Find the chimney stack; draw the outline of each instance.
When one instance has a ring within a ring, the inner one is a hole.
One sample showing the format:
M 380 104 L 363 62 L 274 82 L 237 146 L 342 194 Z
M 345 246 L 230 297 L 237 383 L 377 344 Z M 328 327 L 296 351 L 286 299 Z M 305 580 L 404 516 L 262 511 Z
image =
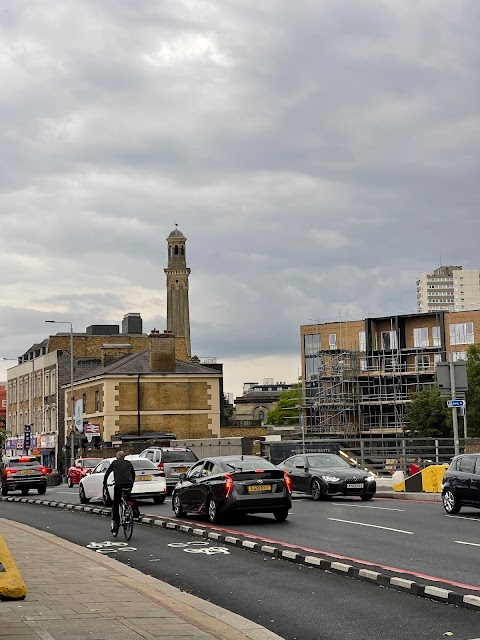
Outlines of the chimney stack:
M 150 367 L 152 371 L 165 372 L 175 372 L 175 337 L 173 332 L 167 331 L 161 333 L 154 328 L 149 336 L 150 348 Z

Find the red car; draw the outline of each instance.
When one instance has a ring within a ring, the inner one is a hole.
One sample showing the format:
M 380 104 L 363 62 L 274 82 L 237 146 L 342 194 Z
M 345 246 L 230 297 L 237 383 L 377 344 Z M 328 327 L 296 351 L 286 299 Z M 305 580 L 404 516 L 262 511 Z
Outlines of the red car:
M 68 487 L 72 487 L 77 484 L 79 484 L 81 479 L 91 472 L 97 465 L 98 463 L 102 461 L 102 458 L 82 458 L 75 460 L 74 465 L 69 468 L 67 474 L 67 481 Z

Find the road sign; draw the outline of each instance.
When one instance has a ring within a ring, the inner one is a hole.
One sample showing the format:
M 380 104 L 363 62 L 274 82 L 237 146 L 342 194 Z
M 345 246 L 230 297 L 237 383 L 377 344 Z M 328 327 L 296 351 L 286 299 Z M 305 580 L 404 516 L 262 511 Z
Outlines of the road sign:
M 461 408 L 465 407 L 465 400 L 455 399 L 456 400 L 451 400 L 447 401 L 447 407 L 449 408 L 453 408 L 457 407 L 458 409 L 459 407 Z

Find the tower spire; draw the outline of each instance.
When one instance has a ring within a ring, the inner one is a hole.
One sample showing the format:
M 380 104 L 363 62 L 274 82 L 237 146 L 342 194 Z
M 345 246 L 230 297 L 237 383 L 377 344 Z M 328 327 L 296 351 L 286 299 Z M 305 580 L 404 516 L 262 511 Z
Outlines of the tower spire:
M 186 264 L 186 238 L 178 228 L 178 224 L 175 222 L 175 228 L 170 234 L 167 239 L 168 255 L 168 266 L 164 270 L 167 280 L 166 284 L 167 292 L 167 330 L 173 332 L 175 336 L 185 337 L 187 355 L 191 357 L 189 308 L 189 278 L 190 270 Z

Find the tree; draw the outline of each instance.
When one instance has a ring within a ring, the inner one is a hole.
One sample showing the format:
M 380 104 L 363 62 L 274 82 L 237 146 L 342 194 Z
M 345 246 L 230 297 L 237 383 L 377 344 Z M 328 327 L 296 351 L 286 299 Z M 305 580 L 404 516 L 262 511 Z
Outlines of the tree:
M 441 398 L 438 389 L 431 387 L 411 395 L 411 403 L 407 406 L 405 419 L 406 427 L 409 436 L 414 437 L 424 437 L 447 438 L 453 437 L 453 433 L 450 414 L 447 408 L 445 399 Z
M 299 406 L 301 402 L 301 384 L 297 383 L 292 389 L 284 391 L 280 395 L 278 401 L 274 408 L 267 413 L 266 424 L 276 425 L 295 424 L 295 421 L 299 422 L 300 411 Z
M 7 438 L 12 434 L 3 427 L 0 427 L 0 453 L 4 446 L 7 439 Z
M 468 387 L 466 395 L 468 437 L 480 437 L 480 344 L 474 344 L 469 346 L 466 359 Z

